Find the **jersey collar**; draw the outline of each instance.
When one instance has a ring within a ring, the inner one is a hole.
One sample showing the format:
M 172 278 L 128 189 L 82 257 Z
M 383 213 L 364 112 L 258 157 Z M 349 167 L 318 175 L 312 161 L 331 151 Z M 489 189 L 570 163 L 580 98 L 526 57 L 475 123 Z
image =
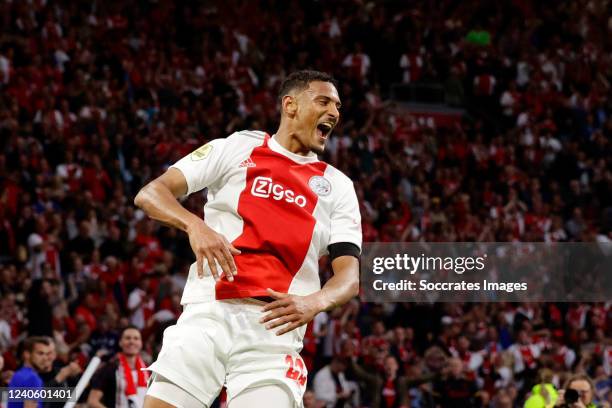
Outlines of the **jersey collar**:
M 271 150 L 284 156 L 296 162 L 301 164 L 317 162 L 319 161 L 317 156 L 314 152 L 310 152 L 307 156 L 298 155 L 286 149 L 277 142 L 274 135 L 269 138 L 268 145 Z

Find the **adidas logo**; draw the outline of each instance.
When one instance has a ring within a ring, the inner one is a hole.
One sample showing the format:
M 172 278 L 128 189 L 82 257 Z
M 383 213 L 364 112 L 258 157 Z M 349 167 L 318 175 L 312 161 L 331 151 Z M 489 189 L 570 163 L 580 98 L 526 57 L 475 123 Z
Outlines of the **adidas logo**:
M 256 165 L 252 160 L 251 158 L 248 158 L 246 159 L 240 163 L 238 167 L 241 168 L 248 167 L 246 168 L 252 167 L 256 167 Z

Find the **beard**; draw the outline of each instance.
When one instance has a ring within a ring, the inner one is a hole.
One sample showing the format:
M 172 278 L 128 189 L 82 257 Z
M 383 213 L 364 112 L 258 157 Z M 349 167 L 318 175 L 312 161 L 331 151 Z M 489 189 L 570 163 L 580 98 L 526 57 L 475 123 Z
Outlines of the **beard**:
M 52 369 L 52 365 L 47 365 L 46 363 L 42 363 L 36 364 L 38 363 L 31 362 L 30 364 L 35 371 L 39 373 L 47 373 L 51 371 Z

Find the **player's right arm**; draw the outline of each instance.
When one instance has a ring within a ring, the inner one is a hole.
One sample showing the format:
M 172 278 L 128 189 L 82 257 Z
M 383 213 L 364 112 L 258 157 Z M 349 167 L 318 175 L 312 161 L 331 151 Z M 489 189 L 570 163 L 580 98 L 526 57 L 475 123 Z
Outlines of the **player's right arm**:
M 217 261 L 228 280 L 232 281 L 236 271 L 233 255 L 240 253 L 225 237 L 217 233 L 205 224 L 204 220 L 184 208 L 179 202 L 177 198 L 185 195 L 188 191 L 187 181 L 181 170 L 171 167 L 163 174 L 143 187 L 135 197 L 134 204 L 140 208 L 151 218 L 184 231 L 188 234 L 191 247 L 196 257 L 197 270 L 199 278 L 204 276 L 204 259 L 207 260 L 213 277 L 218 280 L 220 276 L 217 269 Z

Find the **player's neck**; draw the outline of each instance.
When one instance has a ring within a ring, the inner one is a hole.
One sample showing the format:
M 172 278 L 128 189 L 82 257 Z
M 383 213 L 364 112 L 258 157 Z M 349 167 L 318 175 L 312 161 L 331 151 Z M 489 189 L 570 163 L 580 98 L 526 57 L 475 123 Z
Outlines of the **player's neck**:
M 281 125 L 275 134 L 274 138 L 278 144 L 290 152 L 302 156 L 309 156 L 311 152 L 309 148 L 302 144 L 298 137 L 296 132 L 281 124 Z

